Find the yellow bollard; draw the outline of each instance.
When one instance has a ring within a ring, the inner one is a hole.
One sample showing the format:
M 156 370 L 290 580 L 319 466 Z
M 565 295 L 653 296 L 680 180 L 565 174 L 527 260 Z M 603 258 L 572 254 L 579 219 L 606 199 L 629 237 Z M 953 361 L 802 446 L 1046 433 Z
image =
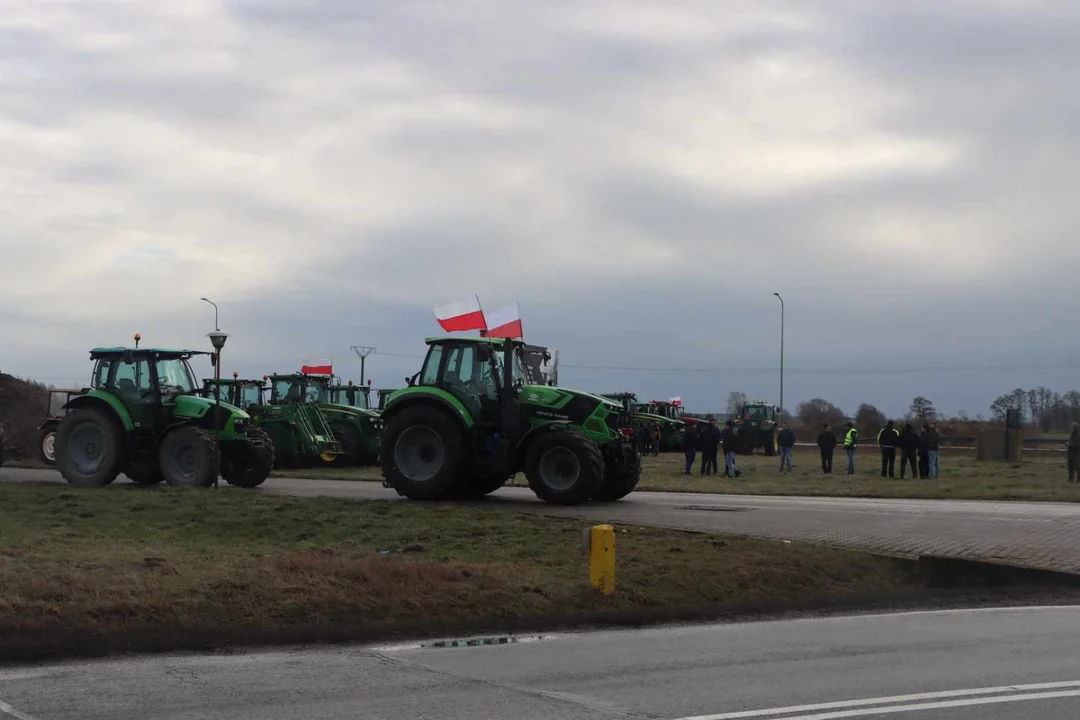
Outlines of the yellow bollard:
M 598 590 L 605 595 L 612 595 L 615 590 L 615 537 L 613 525 L 599 525 L 584 529 L 583 538 L 583 549 L 589 557 L 589 579 L 591 587 Z

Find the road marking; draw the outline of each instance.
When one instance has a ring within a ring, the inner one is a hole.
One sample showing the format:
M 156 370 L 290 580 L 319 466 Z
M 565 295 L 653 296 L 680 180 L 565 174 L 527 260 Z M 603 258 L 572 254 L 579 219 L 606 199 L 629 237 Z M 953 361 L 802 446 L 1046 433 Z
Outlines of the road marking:
M 1072 681 L 931 692 L 896 696 L 803 705 L 678 718 L 677 720 L 736 720 L 744 718 L 779 718 L 784 715 L 783 720 L 829 720 L 878 714 L 888 714 L 954 707 L 1064 697 L 1080 696 L 1080 690 L 1063 690 L 1080 687 L 1080 680 Z M 808 715 L 791 715 L 797 713 L 821 710 L 838 710 L 847 708 L 859 709 Z M 930 700 L 941 700 L 947 698 L 964 698 L 955 700 L 914 704 L 901 704 Z M 1057 690 L 1058 692 L 1030 693 L 1039 690 Z M 1007 695 L 1020 691 L 1027 693 Z M 991 695 L 991 697 L 975 697 L 981 695 Z
M 17 719 L 18 720 L 39 720 L 36 718 L 24 713 L 9 705 L 1 701 L 0 702 L 0 714 L 4 714 Z

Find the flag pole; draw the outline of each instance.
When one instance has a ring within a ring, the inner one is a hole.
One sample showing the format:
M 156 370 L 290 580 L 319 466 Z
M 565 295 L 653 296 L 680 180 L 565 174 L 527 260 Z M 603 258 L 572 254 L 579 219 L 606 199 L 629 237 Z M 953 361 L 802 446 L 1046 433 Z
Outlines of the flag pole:
M 474 293 L 474 297 L 476 298 L 478 308 L 480 309 L 481 314 L 484 318 L 484 328 L 479 330 L 480 337 L 486 337 L 487 324 L 486 317 L 483 311 L 482 305 L 477 294 Z

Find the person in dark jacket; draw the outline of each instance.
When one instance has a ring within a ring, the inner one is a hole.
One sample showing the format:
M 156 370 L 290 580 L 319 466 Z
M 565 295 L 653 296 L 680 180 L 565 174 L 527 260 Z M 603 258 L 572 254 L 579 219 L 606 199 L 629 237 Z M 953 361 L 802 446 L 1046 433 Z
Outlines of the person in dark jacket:
M 900 479 L 905 478 L 905 474 L 906 468 L 910 465 L 911 473 L 913 478 L 918 478 L 919 474 L 917 454 L 920 444 L 920 438 L 910 423 L 906 423 L 899 436 L 898 443 L 901 455 L 900 470 Z
M 1074 474 L 1076 477 L 1076 481 L 1080 481 L 1080 423 L 1073 422 L 1070 427 L 1070 434 L 1066 445 L 1068 477 L 1069 482 L 1074 482 Z
M 721 431 L 715 426 L 713 416 L 707 416 L 707 423 L 700 432 L 702 455 L 701 475 L 717 474 L 718 470 L 718 451 L 721 441 Z
M 695 425 L 686 425 L 682 438 L 682 442 L 686 461 L 684 475 L 692 475 L 693 467 L 695 463 L 699 440 L 699 436 Z
M 919 476 L 924 479 L 930 477 L 929 448 L 929 423 L 924 423 L 919 438 Z
M 928 421 L 927 446 L 928 470 L 928 477 L 931 479 L 937 479 L 940 471 L 939 455 L 940 445 L 940 436 L 933 421 Z
M 735 464 L 735 458 L 739 443 L 738 435 L 731 420 L 725 422 L 725 428 L 722 433 L 721 438 L 722 448 L 725 456 L 726 474 L 732 478 L 736 477 L 739 473 L 738 469 Z
M 786 463 L 788 473 L 792 472 L 792 465 L 791 461 L 796 439 L 795 433 L 790 428 L 787 422 L 783 422 L 777 437 L 777 444 L 780 451 L 780 470 L 783 474 Z
M 894 422 L 890 420 L 886 424 L 885 428 L 880 431 L 878 437 L 878 442 L 881 449 L 882 466 L 881 477 L 895 477 L 895 467 L 896 451 L 899 439 L 899 434 L 895 428 Z
M 833 454 L 837 443 L 837 439 L 833 433 L 831 425 L 825 422 L 823 430 L 818 437 L 817 442 L 821 455 L 821 460 L 823 473 L 828 474 L 832 473 Z

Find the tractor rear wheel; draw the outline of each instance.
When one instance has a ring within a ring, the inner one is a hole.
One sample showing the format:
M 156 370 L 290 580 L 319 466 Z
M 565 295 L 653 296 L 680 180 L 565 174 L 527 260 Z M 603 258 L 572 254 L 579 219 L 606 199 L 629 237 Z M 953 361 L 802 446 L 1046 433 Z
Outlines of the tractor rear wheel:
M 600 448 L 582 433 L 571 430 L 553 430 L 538 439 L 530 448 L 526 457 L 525 470 L 530 487 L 540 500 L 555 504 L 577 504 L 587 501 L 599 491 L 604 479 L 604 463 Z
M 274 466 L 274 448 L 270 435 L 261 428 L 252 426 L 247 430 L 247 442 L 236 441 L 221 458 L 221 476 L 231 485 L 244 488 L 253 488 L 259 486 L 266 480 Z
M 452 498 L 464 467 L 465 438 L 459 421 L 438 408 L 427 404 L 404 408 L 391 419 L 383 434 L 381 454 L 383 475 L 388 486 L 394 488 L 398 494 L 413 500 L 443 500 Z
M 176 487 L 207 487 L 213 484 L 218 477 L 220 465 L 220 454 L 215 437 L 211 433 L 189 425 L 175 429 L 166 436 L 159 449 L 159 463 L 162 474 L 167 484 Z
M 604 481 L 592 499 L 600 501 L 614 501 L 622 499 L 633 492 L 640 480 L 642 469 L 641 456 L 636 452 L 636 448 L 632 448 L 633 454 L 632 459 L 625 463 L 605 462 Z
M 120 470 L 122 447 L 121 430 L 108 412 L 101 409 L 91 407 L 72 410 L 58 426 L 54 447 L 57 464 L 62 476 L 69 484 L 83 486 L 103 486 L 114 481 Z

